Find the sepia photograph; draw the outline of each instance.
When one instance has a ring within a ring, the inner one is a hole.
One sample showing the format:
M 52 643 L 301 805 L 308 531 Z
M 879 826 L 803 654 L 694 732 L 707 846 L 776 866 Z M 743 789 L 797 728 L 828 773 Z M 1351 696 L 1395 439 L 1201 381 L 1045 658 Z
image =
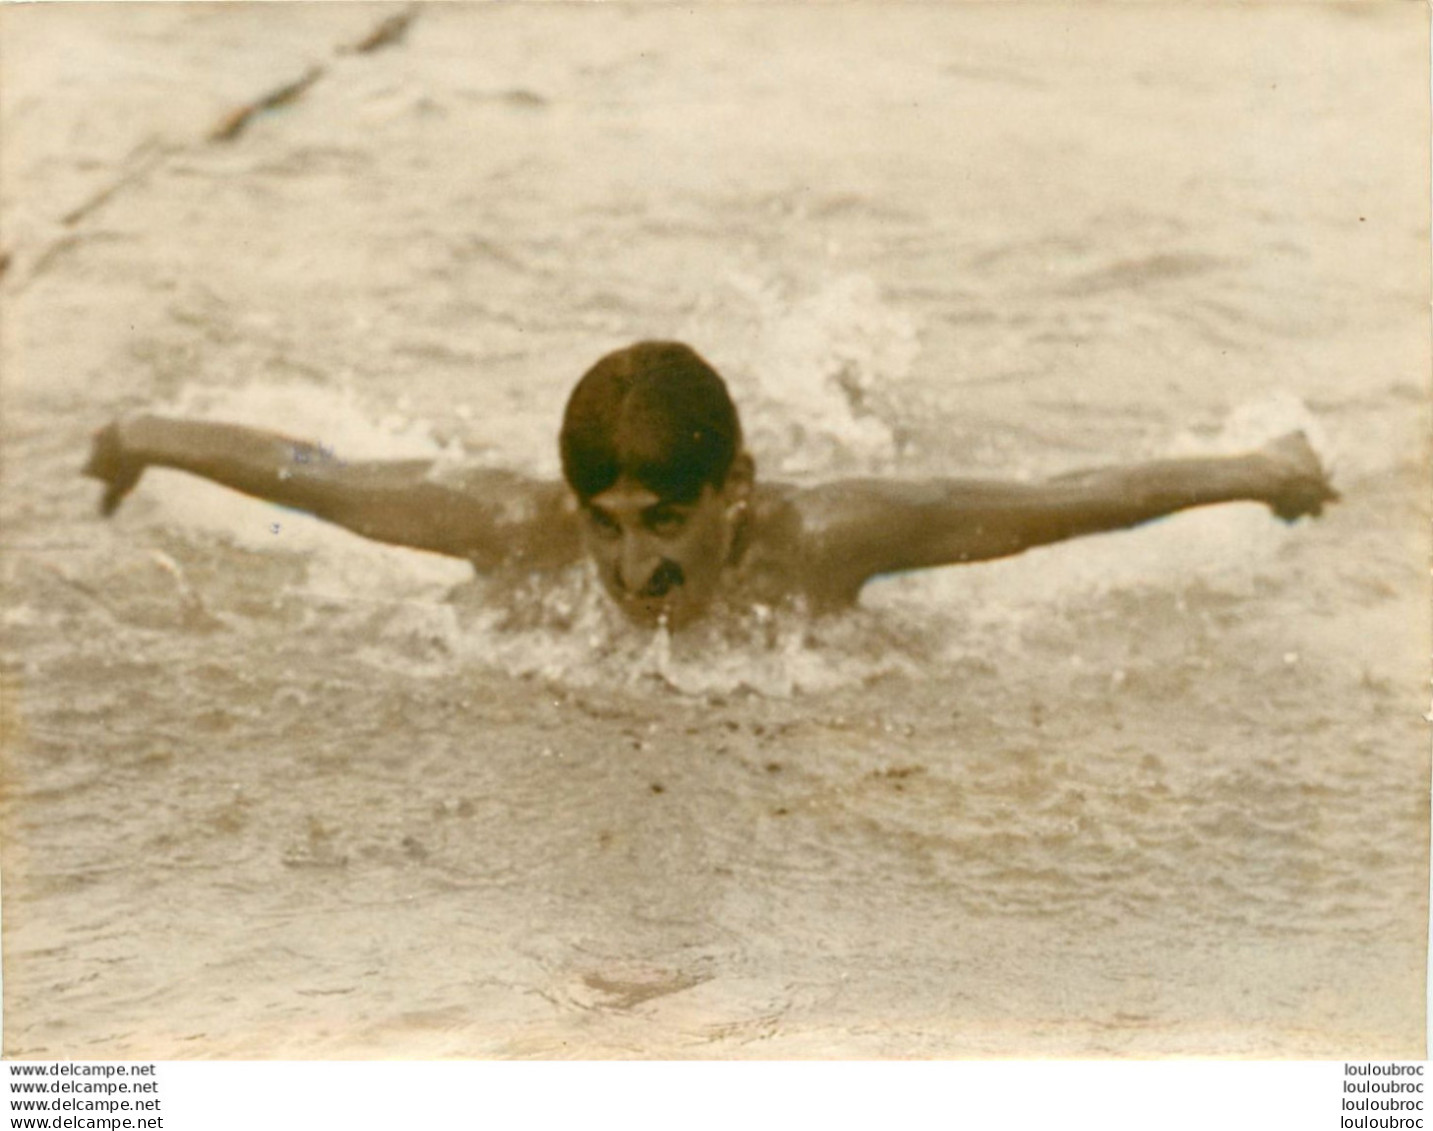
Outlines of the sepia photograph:
M 1420 1059 L 1426 1056 L 1430 758 L 1429 12 L 1423 3 L 116 3 L 0 5 L 0 906 L 4 1058 L 23 1060 L 511 1060 Z

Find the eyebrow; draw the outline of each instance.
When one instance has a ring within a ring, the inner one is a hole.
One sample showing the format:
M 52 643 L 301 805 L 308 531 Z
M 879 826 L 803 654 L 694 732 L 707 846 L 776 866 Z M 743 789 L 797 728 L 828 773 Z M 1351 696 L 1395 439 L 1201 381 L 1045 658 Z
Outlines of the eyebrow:
M 668 514 L 680 515 L 684 517 L 693 511 L 695 504 L 668 499 L 658 499 L 651 503 L 632 508 L 640 520 L 645 521 Z M 589 499 L 583 506 L 591 514 L 607 521 L 617 521 L 618 515 L 615 510 Z

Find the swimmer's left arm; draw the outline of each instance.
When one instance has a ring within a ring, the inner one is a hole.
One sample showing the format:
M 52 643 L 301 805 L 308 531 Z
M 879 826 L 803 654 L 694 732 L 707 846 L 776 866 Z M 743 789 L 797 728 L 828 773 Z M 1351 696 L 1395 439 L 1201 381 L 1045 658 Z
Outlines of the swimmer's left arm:
M 1324 504 L 1338 497 L 1303 434 L 1292 434 L 1247 455 L 1164 460 L 1077 472 L 1039 483 L 957 480 L 914 482 L 849 481 L 808 492 L 807 505 L 810 547 L 818 560 L 811 563 L 820 588 L 836 599 L 851 599 L 868 579 L 883 573 L 1003 558 L 1035 547 L 1086 535 L 1130 528 L 1182 510 L 1235 501 L 1261 502 L 1286 521 L 1320 513 Z

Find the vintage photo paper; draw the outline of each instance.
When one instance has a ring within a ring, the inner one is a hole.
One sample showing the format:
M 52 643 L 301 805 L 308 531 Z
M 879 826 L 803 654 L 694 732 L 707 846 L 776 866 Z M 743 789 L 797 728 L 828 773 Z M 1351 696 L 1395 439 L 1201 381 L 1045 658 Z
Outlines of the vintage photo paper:
M 0 7 L 0 451 L 4 1055 L 11 1058 L 1418 1058 L 1425 1054 L 1429 793 L 1428 9 L 1416 3 L 1319 5 L 609 4 L 61 4 Z M 986 562 L 880 575 L 840 612 L 758 600 L 679 628 L 628 624 L 591 566 L 484 574 L 459 557 L 388 544 L 179 470 L 138 463 L 102 517 L 96 433 L 135 418 L 244 426 L 293 452 L 248 486 L 262 496 L 293 475 L 412 474 L 438 494 L 400 494 L 388 517 L 433 529 L 420 499 L 466 494 L 516 526 L 533 514 L 505 482 L 561 481 L 557 436 L 571 387 L 604 354 L 646 339 L 688 343 L 726 379 L 758 484 L 997 482 L 1006 494 L 1082 470 L 1256 454 L 1297 433 L 1341 498 L 1288 524 L 1258 502 L 1232 502 Z

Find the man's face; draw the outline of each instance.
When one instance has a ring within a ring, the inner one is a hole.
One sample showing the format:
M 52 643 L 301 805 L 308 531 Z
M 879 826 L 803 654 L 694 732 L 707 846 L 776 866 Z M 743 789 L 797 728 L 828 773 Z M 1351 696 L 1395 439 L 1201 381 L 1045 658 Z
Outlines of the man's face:
M 687 504 L 665 500 L 626 476 L 609 489 L 591 498 L 583 508 L 585 545 L 608 592 L 628 616 L 641 623 L 654 624 L 664 618 L 673 629 L 699 616 L 712 600 L 729 557 L 734 531 L 734 504 L 738 501 L 737 488 L 717 489 L 708 484 L 696 500 Z

